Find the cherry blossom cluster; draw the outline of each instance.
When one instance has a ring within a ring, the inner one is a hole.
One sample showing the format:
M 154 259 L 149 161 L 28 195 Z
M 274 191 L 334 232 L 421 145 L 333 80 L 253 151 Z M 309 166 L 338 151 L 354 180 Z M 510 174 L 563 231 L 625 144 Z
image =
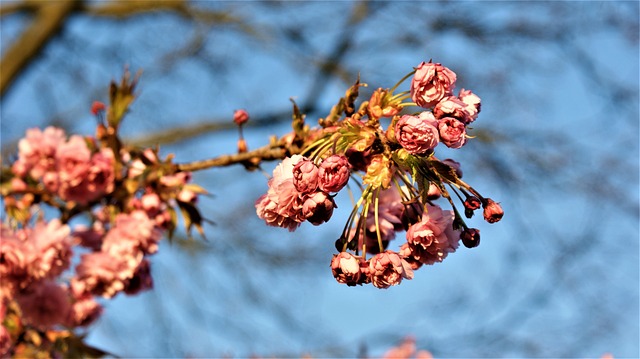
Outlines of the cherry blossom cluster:
M 54 356 L 71 345 L 81 356 L 99 354 L 93 349 L 72 338 L 74 331 L 88 326 L 102 315 L 104 301 L 122 293 L 132 295 L 151 288 L 153 284 L 149 256 L 157 252 L 159 242 L 165 234 L 171 234 L 177 226 L 176 209 L 182 211 L 186 227 L 196 226 L 199 230 L 202 219 L 195 206 L 198 194 L 206 192 L 191 182 L 191 173 L 177 171 L 170 157 L 164 160 L 159 159 L 157 150 L 129 148 L 122 145 L 117 136 L 118 118 L 114 111 L 98 102 L 92 109 L 99 121 L 95 137 L 75 135 L 67 136 L 64 130 L 53 127 L 29 129 L 19 142 L 17 159 L 2 174 L 2 192 L 7 218 L 0 225 L 0 355 L 21 357 Z M 44 215 L 58 212 L 58 218 L 46 220 Z M 112 107 L 122 106 L 116 99 Z M 103 122 L 106 111 L 108 118 L 107 124 Z
M 445 66 L 431 62 L 422 63 L 391 89 L 376 89 L 368 100 L 356 105 L 360 87 L 367 86 L 357 81 L 326 117 L 320 119 L 318 128 L 310 129 L 304 125 L 304 118 L 294 106 L 294 132 L 286 136 L 288 142 L 300 144 L 298 153 L 286 158 L 275 168 L 266 193 L 256 201 L 256 214 L 269 225 L 283 227 L 293 231 L 306 220 L 316 225 L 329 221 L 335 207 L 334 196 L 343 188 L 360 190 L 361 196 L 354 204 L 343 231 L 335 244 L 338 253 L 333 256 L 331 263 L 332 273 L 338 282 L 352 286 L 370 283 L 379 288 L 388 288 L 414 276 L 413 271 L 423 266 L 441 262 L 458 248 L 460 241 L 471 249 L 480 243 L 479 229 L 468 227 L 453 201 L 456 197 L 462 202 L 465 218 L 471 218 L 476 210 L 483 208 L 483 218 L 490 223 L 498 222 L 504 214 L 501 206 L 490 198 L 486 198 L 462 180 L 461 164 L 451 159 L 440 160 L 435 155 L 435 149 L 440 144 L 453 149 L 460 149 L 470 137 L 467 132 L 481 110 L 481 99 L 471 91 L 463 89 L 454 95 L 457 75 Z M 390 245 L 397 232 L 405 232 L 406 241 L 394 247 Z M 393 94 L 397 87 L 411 76 L 410 90 Z M 443 210 L 437 200 L 445 198 L 452 210 Z

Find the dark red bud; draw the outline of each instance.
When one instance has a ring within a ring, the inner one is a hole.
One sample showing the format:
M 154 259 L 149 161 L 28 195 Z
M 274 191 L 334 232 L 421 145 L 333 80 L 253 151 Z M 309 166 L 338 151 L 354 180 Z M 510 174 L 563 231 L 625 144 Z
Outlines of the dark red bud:
M 460 237 L 465 247 L 469 248 L 473 248 L 478 246 L 480 243 L 480 232 L 478 229 L 474 228 L 467 228 L 461 233 Z

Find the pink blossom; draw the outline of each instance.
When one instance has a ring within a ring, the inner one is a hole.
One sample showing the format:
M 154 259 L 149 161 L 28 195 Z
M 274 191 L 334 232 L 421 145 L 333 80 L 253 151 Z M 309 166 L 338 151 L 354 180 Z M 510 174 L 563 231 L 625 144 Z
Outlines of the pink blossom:
M 11 189 L 14 192 L 21 192 L 27 190 L 27 184 L 21 179 L 16 177 L 12 177 L 10 181 Z
M 470 116 L 470 122 L 474 121 L 477 117 L 481 109 L 481 100 L 479 97 L 469 90 L 461 89 L 458 96 L 461 101 L 465 103 L 466 109 Z
M 406 233 L 407 241 L 413 257 L 424 264 L 431 264 L 442 261 L 449 253 L 453 252 L 457 249 L 460 236 L 459 231 L 454 231 L 452 227 L 454 216 L 454 211 L 444 211 L 438 206 L 427 205 L 427 210 L 423 215 L 421 221 L 410 226 Z
M 71 306 L 68 316 L 66 320 L 66 325 L 72 327 L 83 327 L 91 324 L 101 316 L 103 309 L 101 305 L 90 295 L 86 295 L 78 299 L 76 299 Z
M 17 296 L 17 300 L 23 315 L 25 321 L 35 326 L 42 328 L 46 328 L 58 324 L 64 324 L 69 314 L 70 308 L 69 298 L 65 289 L 54 282 L 46 280 L 46 281 L 33 283 L 27 290 L 23 291 Z
M 116 216 L 114 225 L 105 236 L 103 243 L 102 250 L 115 255 L 132 256 L 137 258 L 137 251 L 147 254 L 155 253 L 158 247 L 158 243 L 162 235 L 161 229 L 157 227 L 155 221 L 149 218 L 145 212 L 141 210 L 136 210 L 129 213 L 121 213 Z
M 445 117 L 440 120 L 438 126 L 440 137 L 440 141 L 448 147 L 457 149 L 461 147 L 465 144 L 466 140 L 466 129 L 464 124 L 458 120 L 452 117 Z
M 235 110 L 233 120 L 236 124 L 240 126 L 247 122 L 249 119 L 249 115 L 247 111 L 243 109 L 238 109 L 240 110 Z
M 400 248 L 398 255 L 405 260 L 414 271 L 422 267 L 423 263 L 415 256 L 413 251 L 409 243 L 404 243 Z
M 458 247 L 458 242 L 460 238 L 460 231 L 454 231 L 452 225 L 454 217 L 453 211 L 444 211 L 438 206 L 427 205 L 427 211 L 422 216 L 422 220 L 409 227 L 407 231 L 407 242 L 412 252 L 412 256 L 424 264 L 432 264 L 444 260 L 448 254 L 454 252 Z
M 318 174 L 320 169 L 312 161 L 306 158 L 303 158 L 294 166 L 293 171 L 294 185 L 299 192 L 304 193 L 311 193 L 315 192 L 318 186 L 319 179 Z
M 57 181 L 50 179 L 44 182 L 58 183 L 59 187 L 57 189 L 59 196 L 63 199 L 77 202 L 81 204 L 86 204 L 96 199 L 113 190 L 115 174 L 114 173 L 114 157 L 111 149 L 103 149 L 92 156 L 90 151 L 83 137 L 75 135 L 70 137 L 68 142 L 60 146 L 56 155 L 58 176 Z
M 285 158 L 281 163 L 277 165 L 273 172 L 273 176 L 268 183 L 269 187 L 267 193 L 259 198 L 255 203 L 257 216 L 264 220 L 268 225 L 286 228 L 293 232 L 306 219 L 302 212 L 302 206 L 301 193 L 295 188 L 293 174 L 293 167 L 304 157 L 299 155 Z
M 314 193 L 305 195 L 302 199 L 302 211 L 303 215 L 308 221 L 314 225 L 319 225 L 328 221 L 331 217 L 336 204 L 332 198 L 324 192 L 319 191 Z
M 2 223 L 0 223 L 2 240 L 0 240 L 0 276 L 3 280 L 0 283 L 0 288 L 11 291 L 18 288 L 25 286 L 29 279 L 29 265 L 31 261 L 33 251 L 33 245 L 20 239 L 15 232 L 11 230 Z
M 72 242 L 70 235 L 70 229 L 67 225 L 63 225 L 57 218 L 47 223 L 41 221 L 35 224 L 34 228 L 29 233 L 28 241 L 33 244 L 34 252 L 35 255 L 30 266 L 31 275 L 35 278 L 52 278 L 57 276 L 69 267 L 72 254 L 71 246 Z
M 407 337 L 401 344 L 396 347 L 390 349 L 384 354 L 383 359 L 410 359 L 415 357 L 417 359 L 431 359 L 433 358 L 430 352 L 424 350 L 416 351 L 415 339 L 411 337 Z
M 110 298 L 125 288 L 125 283 L 133 276 L 133 272 L 130 267 L 122 258 L 116 257 L 104 252 L 95 252 L 81 255 L 80 263 L 76 267 L 76 277 L 71 279 L 71 285 L 72 291 L 75 297 L 80 297 L 89 293 L 96 295 L 100 295 L 106 298 Z
M 370 259 L 369 269 L 372 283 L 374 286 L 383 289 L 400 284 L 403 278 L 408 279 L 413 279 L 413 271 L 408 263 L 395 252 L 387 250 L 385 252 L 377 254 Z
M 346 157 L 341 155 L 333 155 L 328 157 L 320 164 L 318 173 L 320 189 L 328 193 L 333 192 L 339 192 L 348 182 L 350 173 L 350 169 L 348 161 Z
M 54 157 L 59 146 L 64 143 L 66 135 L 62 129 L 49 126 L 43 132 L 38 128 L 27 129 L 25 138 L 21 139 L 18 144 L 19 151 L 17 160 L 12 167 L 13 172 L 19 176 L 23 177 L 28 173 L 32 178 L 40 180 L 46 172 L 55 170 L 55 162 Z
M 362 284 L 361 277 L 362 273 L 361 272 L 360 265 L 361 259 L 355 257 L 349 253 L 345 252 L 342 252 L 333 256 L 331 263 L 331 267 L 333 275 L 338 282 L 350 286 L 354 286 L 358 284 Z
M 421 155 L 436 147 L 439 141 L 439 136 L 438 129 L 433 125 L 437 122 L 430 112 L 426 112 L 426 114 L 421 116 L 403 115 L 398 121 L 395 126 L 395 135 L 398 142 L 402 147 L 410 153 L 416 155 Z
M 471 116 L 467 109 L 467 105 L 461 100 L 457 97 L 453 96 L 449 96 L 440 101 L 434 108 L 433 113 L 436 118 L 441 119 L 447 117 L 452 117 L 459 120 L 464 124 L 466 124 L 472 121 Z
M 417 68 L 411 83 L 410 90 L 412 99 L 418 106 L 426 108 L 432 107 L 436 104 L 443 98 L 452 94 L 456 79 L 456 74 L 448 68 L 443 66 L 439 63 L 428 63 L 422 62 Z

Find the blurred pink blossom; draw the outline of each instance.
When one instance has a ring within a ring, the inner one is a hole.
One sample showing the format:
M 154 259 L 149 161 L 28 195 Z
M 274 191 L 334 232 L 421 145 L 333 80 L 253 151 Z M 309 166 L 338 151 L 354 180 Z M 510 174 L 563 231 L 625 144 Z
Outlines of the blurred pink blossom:
M 99 318 L 103 311 L 103 307 L 96 301 L 92 295 L 85 295 L 81 298 L 75 300 L 71 306 L 68 316 L 66 320 L 66 325 L 72 327 L 87 326 L 93 323 L 97 319 Z
M 38 180 L 42 178 L 46 172 L 55 171 L 55 162 L 54 157 L 59 146 L 65 142 L 66 135 L 62 129 L 49 126 L 43 132 L 38 128 L 32 128 L 27 130 L 24 138 L 19 141 L 18 146 L 19 150 L 18 159 L 14 164 L 12 168 L 13 172 L 19 176 L 24 177 L 27 173 L 33 178 Z
M 65 289 L 52 281 L 46 280 L 45 281 L 33 283 L 28 289 L 23 291 L 17 296 L 17 300 L 23 315 L 25 321 L 37 327 L 44 328 L 59 324 L 64 324 L 70 311 L 70 306 L 69 297 Z
M 83 254 L 80 259 L 80 263 L 76 266 L 76 276 L 71 279 L 71 287 L 74 297 L 80 297 L 89 293 L 102 296 L 106 298 L 111 298 L 119 292 L 124 290 L 126 281 L 133 276 L 133 272 L 122 258 L 115 257 L 105 252 L 95 252 L 93 253 Z

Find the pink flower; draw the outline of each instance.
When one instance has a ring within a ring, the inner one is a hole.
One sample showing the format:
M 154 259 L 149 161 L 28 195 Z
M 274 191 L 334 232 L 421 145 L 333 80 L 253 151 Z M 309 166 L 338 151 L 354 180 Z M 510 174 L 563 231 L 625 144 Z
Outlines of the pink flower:
M 375 287 L 383 289 L 400 284 L 403 278 L 408 279 L 413 279 L 413 271 L 408 263 L 395 252 L 387 250 L 385 252 L 377 254 L 370 259 L 369 268 L 372 283 Z
M 70 229 L 67 225 L 63 225 L 57 218 L 47 223 L 42 221 L 35 224 L 34 228 L 30 231 L 28 240 L 33 246 L 35 255 L 30 266 L 31 275 L 35 278 L 53 278 L 57 276 L 69 267 L 72 254 L 71 246 L 72 242 L 70 235 Z
M 428 63 L 422 62 L 417 68 L 411 83 L 410 90 L 412 99 L 418 106 L 426 108 L 432 107 L 436 104 L 443 98 L 452 94 L 456 79 L 456 73 L 438 63 Z
M 415 339 L 411 337 L 407 337 L 401 344 L 396 347 L 390 349 L 384 354 L 383 359 L 410 359 L 415 357 L 417 359 L 431 359 L 433 358 L 430 352 L 422 350 L 416 352 L 416 348 Z
M 331 263 L 331 267 L 333 275 L 338 282 L 350 286 L 354 286 L 358 284 L 362 284 L 361 277 L 362 273 L 361 272 L 360 265 L 361 259 L 355 257 L 349 253 L 345 252 L 342 252 L 333 256 Z
M 404 115 L 399 119 L 395 126 L 395 135 L 398 142 L 402 147 L 410 153 L 416 155 L 421 155 L 436 147 L 439 141 L 439 133 L 437 127 L 437 122 L 430 112 L 423 112 L 420 116 Z
M 306 219 L 302 212 L 302 208 L 301 193 L 295 188 L 293 174 L 293 168 L 303 157 L 299 155 L 285 158 L 273 171 L 273 176 L 268 183 L 269 187 L 267 193 L 259 198 L 255 203 L 257 216 L 264 220 L 268 225 L 286 228 L 293 232 Z
M 299 192 L 304 193 L 311 193 L 315 192 L 318 186 L 319 178 L 318 174 L 320 169 L 310 159 L 304 158 L 294 166 L 293 171 L 294 185 Z
M 21 139 L 18 144 L 19 151 L 18 155 L 19 157 L 12 167 L 13 172 L 19 176 L 23 177 L 28 173 L 32 178 L 40 180 L 46 172 L 55 170 L 55 162 L 54 157 L 59 146 L 64 143 L 66 135 L 62 129 L 51 127 L 47 127 L 43 132 L 38 128 L 27 129 L 25 138 Z
M 101 305 L 90 295 L 86 295 L 79 299 L 76 299 L 71 306 L 68 316 L 66 320 L 66 325 L 72 327 L 83 327 L 91 324 L 101 316 L 103 309 Z
M 445 117 L 440 120 L 438 126 L 440 137 L 440 141 L 448 147 L 453 148 L 460 148 L 465 144 L 466 140 L 466 129 L 464 124 L 458 120 L 454 118 L 450 117 Z
M 125 288 L 125 284 L 129 278 L 133 277 L 133 272 L 124 260 L 104 252 L 94 252 L 96 253 L 83 254 L 76 269 L 76 277 L 71 279 L 71 287 L 75 297 L 80 297 L 89 293 L 96 295 L 100 295 L 106 298 L 110 298 Z
M 46 280 L 46 281 L 33 283 L 28 289 L 20 293 L 17 298 L 23 317 L 28 323 L 41 328 L 46 328 L 58 324 L 64 324 L 69 314 L 70 308 L 69 298 L 65 289 L 54 282 Z
M 481 99 L 476 95 L 469 90 L 461 89 L 458 96 L 461 101 L 466 104 L 466 109 L 470 116 L 470 122 L 474 121 L 477 117 L 481 109 Z
M 147 254 L 151 254 L 157 252 L 158 244 L 163 232 L 156 225 L 155 221 L 149 218 L 145 212 L 141 210 L 136 210 L 128 214 L 123 212 L 117 215 L 114 225 L 106 235 L 103 241 L 102 250 L 113 255 L 132 256 L 137 257 L 137 251 Z
M 460 236 L 459 231 L 454 231 L 452 225 L 454 218 L 454 211 L 444 211 L 438 206 L 427 205 L 427 212 L 423 213 L 422 220 L 410 226 L 406 233 L 407 241 L 413 257 L 424 264 L 431 264 L 442 261 L 449 253 L 453 252 L 457 249 Z
M 304 195 L 303 200 L 302 211 L 303 215 L 308 221 L 314 225 L 319 225 L 328 221 L 331 217 L 334 209 L 336 205 L 333 199 L 324 192 L 319 191 L 312 194 Z
M 347 183 L 349 179 L 350 171 L 348 160 L 345 156 L 339 155 L 333 155 L 326 158 L 320 165 L 318 173 L 319 179 L 319 185 L 320 189 L 328 193 L 331 192 L 339 192 Z
M 0 278 L 3 278 L 0 282 L 0 288 L 11 291 L 25 286 L 29 279 L 29 265 L 31 261 L 33 251 L 33 245 L 20 239 L 16 234 L 1 222 L 0 259 Z
M 234 115 L 233 121 L 239 126 L 243 125 L 245 123 L 249 120 L 249 116 L 248 112 L 243 109 L 238 109 L 240 110 L 235 110 Z
M 60 146 L 56 155 L 58 180 L 49 179 L 44 183 L 52 183 L 49 189 L 53 191 L 54 183 L 60 187 L 57 189 L 59 196 L 63 199 L 77 202 L 81 204 L 86 204 L 112 191 L 114 184 L 114 157 L 111 149 L 103 149 L 92 156 L 90 151 L 83 137 L 75 135 L 70 138 L 68 142 Z
M 448 96 L 439 102 L 435 107 L 433 111 L 435 118 L 441 119 L 447 117 L 452 117 L 457 119 L 464 124 L 470 123 L 472 121 L 471 116 L 467 109 L 467 105 L 461 100 L 457 97 L 453 96 Z
M 498 203 L 487 197 L 483 203 L 484 210 L 483 215 L 485 220 L 489 223 L 495 223 L 501 220 L 504 214 L 503 210 L 499 203 Z

